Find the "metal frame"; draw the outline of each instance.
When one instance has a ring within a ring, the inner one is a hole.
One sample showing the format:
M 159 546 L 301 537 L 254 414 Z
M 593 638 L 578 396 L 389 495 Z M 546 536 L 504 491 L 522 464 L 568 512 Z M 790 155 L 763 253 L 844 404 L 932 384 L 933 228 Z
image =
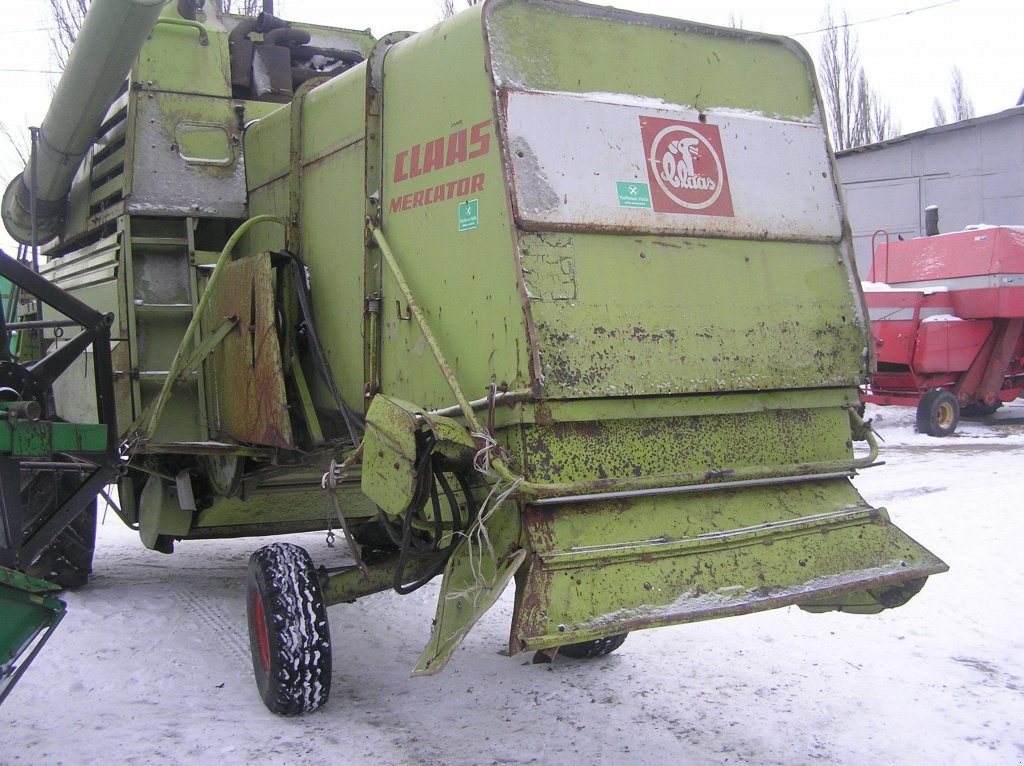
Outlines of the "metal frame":
M 38 530 L 26 538 L 23 531 L 21 480 L 24 471 L 34 469 L 32 462 L 11 456 L 0 456 L 0 565 L 18 568 L 27 566 L 70 525 L 90 501 L 115 477 L 120 463 L 116 439 L 117 430 L 110 342 L 110 328 L 115 317 L 111 314 L 102 314 L 53 284 L 37 273 L 0 251 L 0 275 L 80 326 L 82 330 L 59 348 L 34 361 L 17 365 L 36 390 L 45 391 L 83 353 L 92 348 L 96 402 L 99 424 L 106 427 L 105 447 L 102 453 L 88 452 L 82 454 L 89 461 L 64 468 L 51 461 L 47 470 L 87 472 L 87 476 L 70 496 L 57 505 Z M 21 327 L 17 322 L 2 326 L 1 354 L 8 365 L 17 364 L 10 358 L 7 343 L 8 333 Z

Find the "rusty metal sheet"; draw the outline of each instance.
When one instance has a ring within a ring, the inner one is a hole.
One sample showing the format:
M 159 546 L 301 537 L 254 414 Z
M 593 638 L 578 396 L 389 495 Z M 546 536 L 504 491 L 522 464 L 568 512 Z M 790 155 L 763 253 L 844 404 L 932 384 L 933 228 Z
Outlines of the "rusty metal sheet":
M 293 435 L 288 413 L 281 353 L 277 335 L 274 293 L 274 276 L 269 254 L 264 253 L 228 263 L 207 309 L 206 324 L 211 328 L 230 316 L 240 317 L 238 327 L 227 336 L 215 353 L 213 361 L 216 398 L 217 426 L 224 435 L 243 442 L 280 447 L 293 447 Z

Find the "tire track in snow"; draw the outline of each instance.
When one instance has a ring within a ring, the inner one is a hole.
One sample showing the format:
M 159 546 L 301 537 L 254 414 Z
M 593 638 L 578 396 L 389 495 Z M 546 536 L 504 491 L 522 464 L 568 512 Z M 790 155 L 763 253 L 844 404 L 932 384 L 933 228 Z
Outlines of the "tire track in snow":
M 216 641 L 213 645 L 220 647 L 247 669 L 251 663 L 247 625 L 244 607 L 238 610 L 236 602 L 225 603 L 213 594 L 205 592 L 197 592 L 194 587 L 195 583 L 193 579 L 175 575 L 169 578 L 174 594 L 175 600 L 180 602 L 196 625 L 207 630 Z

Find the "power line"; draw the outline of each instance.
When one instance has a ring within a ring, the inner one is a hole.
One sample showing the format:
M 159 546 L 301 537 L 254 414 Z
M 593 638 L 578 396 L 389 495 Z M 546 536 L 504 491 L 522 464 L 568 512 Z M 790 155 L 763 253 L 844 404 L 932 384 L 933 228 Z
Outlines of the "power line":
M 61 74 L 62 72 L 58 70 L 24 69 L 26 68 L 0 68 L 0 72 L 24 73 L 41 74 Z
M 960 0 L 945 0 L 945 1 L 922 7 L 899 12 L 876 18 L 859 21 L 849 22 L 815 30 L 792 34 L 787 36 L 794 37 L 821 33 L 833 29 L 839 29 L 857 26 L 875 22 L 913 14 L 960 2 Z
M 56 27 L 38 27 L 40 28 L 35 28 L 15 30 L 0 30 L 0 34 L 14 34 L 38 32 L 51 32 L 56 31 Z

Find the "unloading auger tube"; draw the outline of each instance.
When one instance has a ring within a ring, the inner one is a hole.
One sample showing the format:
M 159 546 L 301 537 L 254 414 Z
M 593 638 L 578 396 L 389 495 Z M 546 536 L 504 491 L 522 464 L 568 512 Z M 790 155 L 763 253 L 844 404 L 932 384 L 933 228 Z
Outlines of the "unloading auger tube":
M 2 216 L 6 229 L 15 240 L 26 245 L 45 244 L 62 233 L 67 199 L 73 178 L 94 140 L 107 111 L 119 92 L 165 4 L 165 0 L 93 0 L 38 134 L 34 173 L 31 163 L 8 186 L 3 196 Z M 33 181 L 35 186 L 35 242 L 33 238 Z

